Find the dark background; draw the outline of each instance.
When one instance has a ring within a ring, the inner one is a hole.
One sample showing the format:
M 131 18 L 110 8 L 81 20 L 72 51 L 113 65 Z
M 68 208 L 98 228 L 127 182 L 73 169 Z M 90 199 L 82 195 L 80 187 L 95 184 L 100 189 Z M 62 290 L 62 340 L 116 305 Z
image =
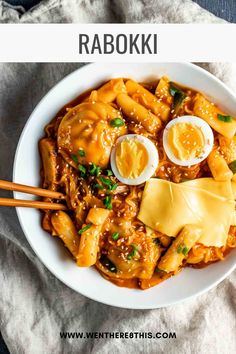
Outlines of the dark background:
M 192 0 L 197 3 L 204 8 L 211 12 L 217 16 L 222 18 L 230 22 L 232 22 L 236 23 L 236 0 Z M 23 6 L 26 10 L 28 10 L 40 2 L 40 0 L 7 0 L 8 3 L 14 5 L 19 5 Z M 0 333 L 0 354 L 7 354 L 9 353 Z

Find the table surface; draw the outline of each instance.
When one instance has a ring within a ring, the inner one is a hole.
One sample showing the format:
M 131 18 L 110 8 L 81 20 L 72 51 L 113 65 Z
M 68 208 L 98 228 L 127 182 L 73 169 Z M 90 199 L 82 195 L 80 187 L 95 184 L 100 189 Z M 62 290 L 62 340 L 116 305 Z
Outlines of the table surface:
M 192 0 L 194 1 L 204 8 L 211 12 L 217 16 L 222 18 L 230 22 L 236 23 L 236 1 L 234 0 Z M 10 4 L 15 5 L 19 5 L 23 6 L 27 10 L 29 9 L 40 2 L 40 0 L 5 0 Z M 0 354 L 9 354 L 9 353 L 0 333 Z

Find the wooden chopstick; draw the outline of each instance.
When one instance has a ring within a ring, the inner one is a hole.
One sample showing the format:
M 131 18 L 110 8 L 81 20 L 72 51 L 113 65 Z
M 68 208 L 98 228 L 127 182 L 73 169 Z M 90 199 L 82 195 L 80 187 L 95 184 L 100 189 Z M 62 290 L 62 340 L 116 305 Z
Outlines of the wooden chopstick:
M 54 199 L 64 200 L 65 196 L 61 193 L 41 188 L 24 185 L 3 180 L 0 180 L 0 189 L 15 191 L 17 191 L 38 196 L 51 198 Z M 24 207 L 51 210 L 66 210 L 67 208 L 65 205 L 56 203 L 47 202 L 16 199 L 6 198 L 0 198 L 0 206 L 20 207 Z
M 41 209 L 52 210 L 65 210 L 67 209 L 65 205 L 61 204 L 46 202 L 37 201 L 25 200 L 16 199 L 6 198 L 0 198 L 0 206 L 19 207 L 24 207 Z
M 65 199 L 65 196 L 61 193 L 41 188 L 29 186 L 21 184 L 11 182 L 3 180 L 0 180 L 0 189 L 15 191 L 31 194 L 38 196 L 47 197 L 55 199 Z

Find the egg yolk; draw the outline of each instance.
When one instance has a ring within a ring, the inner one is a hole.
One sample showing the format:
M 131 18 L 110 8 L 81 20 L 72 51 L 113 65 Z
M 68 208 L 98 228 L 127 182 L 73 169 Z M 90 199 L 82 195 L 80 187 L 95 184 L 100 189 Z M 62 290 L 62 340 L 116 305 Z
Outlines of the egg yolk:
M 174 155 L 178 159 L 184 161 L 196 158 L 201 154 L 205 145 L 205 140 L 204 135 L 200 127 L 197 126 L 190 123 L 179 123 L 174 125 L 169 129 L 168 134 L 168 144 Z
M 144 145 L 137 141 L 129 139 L 123 141 L 116 147 L 116 165 L 119 172 L 122 177 L 132 179 L 139 177 L 147 166 L 149 157 L 148 158 L 148 153 Z

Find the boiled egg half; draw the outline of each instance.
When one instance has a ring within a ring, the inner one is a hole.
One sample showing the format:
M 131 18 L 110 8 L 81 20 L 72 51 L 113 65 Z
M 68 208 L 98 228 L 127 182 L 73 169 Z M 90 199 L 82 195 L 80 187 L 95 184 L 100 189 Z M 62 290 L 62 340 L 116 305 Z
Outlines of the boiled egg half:
M 124 135 L 118 138 L 115 145 L 112 150 L 110 160 L 111 164 L 111 168 L 114 174 L 118 180 L 125 184 L 130 185 L 138 185 L 143 183 L 152 177 L 158 165 L 159 161 L 158 152 L 156 147 L 152 141 L 145 137 L 137 134 L 127 134 L 129 135 Z
M 201 162 L 208 156 L 211 151 L 213 147 L 214 142 L 214 138 L 213 133 L 211 128 L 205 121 L 198 117 L 194 116 L 183 116 L 172 120 L 167 124 L 164 130 L 163 137 L 163 143 L 164 149 L 169 159 L 174 163 L 181 166 L 191 166 Z

